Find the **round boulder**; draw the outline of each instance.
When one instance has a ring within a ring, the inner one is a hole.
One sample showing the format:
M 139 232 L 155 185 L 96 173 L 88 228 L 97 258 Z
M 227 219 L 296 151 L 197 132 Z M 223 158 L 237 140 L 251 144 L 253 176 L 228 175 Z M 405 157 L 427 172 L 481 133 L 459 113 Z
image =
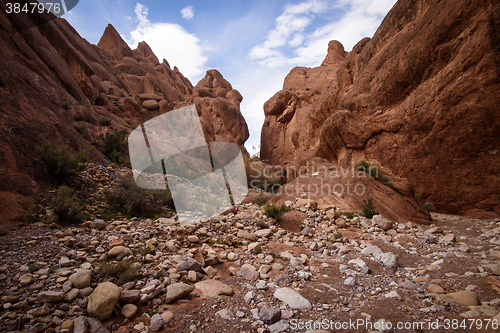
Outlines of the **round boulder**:
M 154 100 L 147 100 L 142 103 L 142 105 L 143 107 L 148 110 L 153 111 L 158 109 L 158 102 Z
M 116 285 L 110 282 L 104 282 L 97 287 L 89 298 L 87 307 L 87 311 L 90 316 L 103 320 L 109 318 L 111 315 L 115 306 L 119 299 L 121 294 L 121 289 Z

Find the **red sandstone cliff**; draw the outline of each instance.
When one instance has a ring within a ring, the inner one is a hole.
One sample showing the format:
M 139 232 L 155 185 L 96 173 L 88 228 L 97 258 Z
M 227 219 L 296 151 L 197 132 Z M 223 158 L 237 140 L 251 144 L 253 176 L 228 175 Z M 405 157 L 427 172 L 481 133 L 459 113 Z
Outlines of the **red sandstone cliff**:
M 124 42 L 113 26 L 108 25 L 98 45 L 92 45 L 84 39 L 63 19 L 47 19 L 48 23 L 26 30 L 30 17 L 19 14 L 10 18 L 0 11 L 0 117 L 0 124 L 3 134 L 0 138 L 0 184 L 0 223 L 23 219 L 30 203 L 47 181 L 43 171 L 33 161 L 18 150 L 8 136 L 9 129 L 15 125 L 30 131 L 14 129 L 11 133 L 19 145 L 36 158 L 35 147 L 48 139 L 54 144 L 68 143 L 74 149 L 89 147 L 89 143 L 100 134 L 111 129 L 98 123 L 101 117 L 110 118 L 112 128 L 131 128 L 160 114 L 188 104 L 196 103 L 207 138 L 212 141 L 227 141 L 236 143 L 242 146 L 248 137 L 248 130 L 239 108 L 242 97 L 216 70 L 209 71 L 204 79 L 195 87 L 174 66 L 173 70 L 165 59 L 160 63 L 148 45 L 142 41 L 134 51 Z M 91 150 L 91 158 L 102 163 L 102 156 L 95 150 Z
M 439 210 L 447 212 L 465 212 L 476 209 L 494 211 L 500 214 L 499 198 L 500 190 L 500 120 L 498 116 L 500 101 L 500 6 L 497 1 L 458 1 L 400 0 L 388 14 L 373 37 L 361 40 L 347 55 L 337 41 L 330 42 L 326 59 L 319 68 L 294 68 L 285 79 L 283 88 L 263 106 L 266 117 L 261 140 L 261 158 L 273 164 L 294 163 L 316 156 L 325 158 L 339 166 L 349 166 L 362 159 L 377 161 L 397 175 L 408 179 L 416 191 L 422 191 L 424 200 L 432 201 Z

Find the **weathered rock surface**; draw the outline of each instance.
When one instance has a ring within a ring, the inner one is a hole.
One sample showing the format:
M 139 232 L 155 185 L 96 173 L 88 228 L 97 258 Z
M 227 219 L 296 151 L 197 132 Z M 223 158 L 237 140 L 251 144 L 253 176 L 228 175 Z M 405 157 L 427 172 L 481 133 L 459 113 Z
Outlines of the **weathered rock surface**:
M 16 129 L 11 132 L 19 147 L 33 147 L 28 151 L 36 157 L 35 149 L 48 139 L 54 147 L 69 142 L 71 151 L 90 146 L 88 141 L 112 129 L 100 125 L 101 119 L 111 119 L 113 128 L 129 130 L 133 127 L 158 115 L 189 104 L 196 104 L 207 141 L 224 141 L 236 143 L 242 147 L 248 136 L 248 130 L 239 108 L 242 97 L 216 70 L 211 70 L 197 86 L 201 90 L 206 89 L 208 93 L 193 92 L 194 87 L 189 80 L 182 75 L 176 67 L 172 69 L 166 60 L 160 62 L 146 43 L 142 42 L 132 51 L 112 25 L 107 26 L 98 44 L 94 45 L 82 39 L 65 19 L 52 20 L 44 25 L 26 29 L 24 21 L 30 19 L 22 11 L 19 15 L 6 17 L 5 13 L 1 14 L 0 55 L 3 60 L 0 65 L 0 90 L 3 106 L 0 118 L 7 131 L 12 125 L 28 130 Z M 17 150 L 8 137 L 2 136 L 0 140 L 0 158 L 8 170 L 0 175 L 0 179 L 4 185 L 0 194 L 2 223 L 21 221 L 27 213 L 31 199 L 37 197 L 47 180 L 44 175 L 35 171 L 31 160 Z M 94 149 L 90 151 L 89 157 L 91 161 L 102 163 L 102 155 Z
M 222 295 L 229 296 L 233 295 L 233 289 L 226 284 L 216 280 L 210 279 L 199 282 L 195 284 L 195 288 L 201 290 L 204 295 L 214 298 L 217 298 Z
M 165 303 L 169 303 L 173 302 L 173 301 L 186 296 L 190 294 L 194 289 L 194 287 L 190 285 L 183 283 L 172 283 L 174 284 L 170 284 L 167 288 L 167 293 L 165 297 Z
M 91 282 L 92 271 L 83 269 L 79 270 L 73 274 L 69 277 L 69 280 L 74 288 L 83 289 L 89 287 Z
M 290 308 L 295 309 L 310 309 L 312 306 L 309 300 L 308 300 L 292 289 L 288 288 L 281 288 L 275 291 L 274 296 L 275 297 L 287 304 Z
M 294 163 L 312 156 L 321 156 L 342 167 L 351 166 L 362 159 L 376 161 L 399 177 L 406 178 L 416 191 L 422 191 L 422 200 L 432 202 L 435 207 L 445 212 L 466 212 L 475 208 L 500 213 L 498 195 L 500 166 L 496 161 L 500 120 L 495 115 L 499 99 L 500 50 L 499 46 L 500 6 L 496 1 L 430 1 L 400 0 L 390 11 L 373 37 L 361 40 L 345 57 L 338 42 L 330 42 L 327 55 L 321 67 L 313 68 L 295 67 L 285 79 L 282 90 L 264 104 L 265 121 L 262 131 L 260 157 L 272 164 Z
M 87 309 L 88 314 L 101 320 L 106 319 L 110 317 L 112 313 L 114 308 L 120 297 L 121 291 L 119 287 L 114 284 L 110 282 L 105 282 L 96 287 L 96 288 L 89 298 Z
M 443 296 L 443 300 L 447 302 L 453 302 L 463 306 L 475 306 L 479 305 L 479 300 L 477 295 L 474 291 L 462 290 L 464 291 L 460 291 L 447 294 Z

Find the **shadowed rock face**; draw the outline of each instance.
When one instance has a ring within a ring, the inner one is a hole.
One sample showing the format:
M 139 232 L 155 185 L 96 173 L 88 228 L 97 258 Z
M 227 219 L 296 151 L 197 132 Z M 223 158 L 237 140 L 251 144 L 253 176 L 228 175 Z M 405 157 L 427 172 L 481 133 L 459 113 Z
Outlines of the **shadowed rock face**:
M 270 99 L 264 107 L 266 117 L 261 137 L 261 158 L 273 164 L 292 163 L 315 156 L 321 157 L 341 166 L 351 165 L 362 159 L 377 161 L 397 175 L 408 179 L 416 191 L 422 191 L 424 200 L 432 201 L 441 212 L 465 212 L 474 208 L 499 212 L 500 165 L 497 160 L 500 153 L 500 121 L 498 117 L 500 79 L 500 5 L 495 1 L 432 1 L 400 0 L 387 15 L 372 39 L 364 38 L 343 58 L 343 51 L 338 42 L 330 42 L 327 56 L 321 66 L 316 68 L 294 68 L 285 79 L 283 89 Z
M 242 146 L 248 137 L 248 130 L 239 108 L 242 97 L 216 70 L 209 71 L 204 79 L 195 87 L 206 92 L 192 94 L 194 88 L 190 81 L 182 75 L 176 67 L 172 69 L 165 59 L 160 63 L 148 45 L 142 41 L 134 51 L 125 43 L 112 25 L 107 26 L 97 46 L 84 40 L 64 19 L 47 19 L 48 23 L 27 30 L 29 18 L 21 14 L 11 19 L 0 11 L 0 122 L 2 131 L 6 133 L 14 125 L 31 131 L 15 130 L 13 134 L 20 144 L 36 157 L 34 147 L 47 140 L 56 145 L 66 142 L 75 149 L 91 146 L 87 141 L 110 129 L 99 124 L 99 119 L 105 117 L 110 118 L 112 127 L 129 129 L 158 115 L 189 104 L 197 105 L 207 140 L 233 142 Z M 23 219 L 30 202 L 47 182 L 44 172 L 32 160 L 20 153 L 7 136 L 0 137 L 0 162 L 2 166 L 0 181 L 3 185 L 0 191 L 0 201 L 10 204 L 0 206 L 0 222 L 19 221 Z M 90 152 L 90 159 L 96 162 L 102 162 L 102 157 L 95 149 Z M 74 126 L 85 129 L 86 137 L 79 133 Z

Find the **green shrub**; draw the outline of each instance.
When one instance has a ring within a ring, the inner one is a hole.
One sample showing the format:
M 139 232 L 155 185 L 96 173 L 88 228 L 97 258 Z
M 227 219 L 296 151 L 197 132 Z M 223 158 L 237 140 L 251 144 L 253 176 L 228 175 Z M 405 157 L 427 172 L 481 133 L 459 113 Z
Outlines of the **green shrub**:
M 127 151 L 125 139 L 128 132 L 124 129 L 120 130 L 115 129 L 111 132 L 108 132 L 104 135 L 100 134 L 98 138 L 99 142 L 99 150 L 111 160 L 117 163 L 123 163 L 127 155 Z
M 276 219 L 274 220 L 278 220 L 285 212 L 289 211 L 289 210 L 285 204 L 281 204 L 281 205 L 267 203 L 263 206 L 264 208 L 264 215 Z
M 345 216 L 350 219 L 353 219 L 355 216 L 353 212 L 347 212 L 349 213 L 345 213 Z
M 48 174 L 54 181 L 60 184 L 77 174 L 77 172 L 84 168 L 79 164 L 86 161 L 88 152 L 85 150 L 81 150 L 74 154 L 69 151 L 66 145 L 61 146 L 57 148 L 53 147 L 50 143 L 47 142 L 36 150 L 40 160 L 45 166 Z
M 364 203 L 362 207 L 363 213 L 363 214 L 366 218 L 370 219 L 375 215 L 377 214 L 373 203 L 373 199 L 371 198 L 367 200 L 364 200 Z
M 152 217 L 161 215 L 163 209 L 167 206 L 173 206 L 172 196 L 169 190 L 147 190 L 136 185 L 132 176 L 123 176 L 117 180 L 117 182 L 115 186 L 105 191 L 105 197 L 108 204 L 113 208 L 123 213 L 134 216 L 143 216 Z
M 82 112 L 78 112 L 73 115 L 73 120 L 76 121 L 83 121 L 85 118 L 84 114 Z
M 120 261 L 118 262 L 102 262 L 100 267 L 95 271 L 99 274 L 103 275 L 107 277 L 115 278 L 118 280 L 117 283 L 120 284 L 132 281 L 137 277 L 138 273 L 139 265 L 132 263 L 124 261 Z
M 101 116 L 98 121 L 99 125 L 104 126 L 108 126 L 110 125 L 112 120 L 111 119 L 111 118 L 105 115 L 106 116 Z
M 418 203 L 421 199 L 423 194 L 423 192 L 421 189 L 420 191 L 415 193 L 415 199 Z
M 89 139 L 91 138 L 89 134 L 85 128 L 82 124 L 74 124 L 73 126 L 78 133 L 80 133 L 81 136 L 87 140 L 91 140 Z
M 383 173 L 380 171 L 380 167 L 377 165 L 371 165 L 366 161 L 363 160 L 355 164 L 354 169 L 357 170 L 362 171 L 366 173 L 372 178 L 373 178 L 383 184 L 388 186 L 390 185 L 390 181 L 388 177 Z
M 72 101 L 67 99 L 64 99 L 62 103 L 61 102 L 61 106 L 65 109 L 67 109 L 72 105 Z
M 368 162 L 363 160 L 354 165 L 354 169 L 357 170 L 362 171 L 367 173 L 369 172 L 369 168 L 370 166 Z
M 50 209 L 58 216 L 59 222 L 64 223 L 81 223 L 85 217 L 84 211 L 85 207 L 81 201 L 74 197 L 70 188 L 66 186 L 62 186 L 58 188 L 56 196 L 53 198 L 48 207 Z
M 256 203 L 259 207 L 265 204 L 266 203 L 268 199 L 267 198 L 267 193 L 265 199 L 264 197 L 264 193 L 261 189 L 259 196 L 256 201 Z
M 435 208 L 433 204 L 430 202 L 429 201 L 425 202 L 422 206 L 422 207 L 431 212 L 435 210 Z

